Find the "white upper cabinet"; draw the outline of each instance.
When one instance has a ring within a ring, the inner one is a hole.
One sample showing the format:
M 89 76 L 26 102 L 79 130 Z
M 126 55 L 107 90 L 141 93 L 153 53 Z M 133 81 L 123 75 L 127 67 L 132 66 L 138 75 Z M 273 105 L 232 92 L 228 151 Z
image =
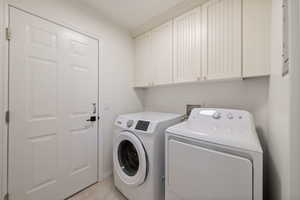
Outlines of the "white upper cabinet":
M 173 28 L 172 26 L 172 22 L 167 22 L 169 23 L 164 24 L 153 30 L 151 35 L 152 37 L 152 63 L 155 70 L 154 79 L 153 78 L 154 84 L 155 85 L 162 85 L 169 84 L 173 82 L 173 77 L 172 73 L 173 69 L 172 62 L 173 40 L 172 42 L 173 37 L 173 33 L 172 32 Z
M 174 19 L 174 82 L 178 83 L 181 82 L 190 82 L 202 79 L 201 78 L 201 60 L 202 62 L 201 55 L 201 29 L 200 25 L 201 19 L 201 8 L 197 8 L 185 14 Z
M 207 12 L 206 26 L 207 26 L 207 67 L 204 75 L 208 80 L 217 79 L 235 78 L 242 77 L 242 5 L 241 0 L 213 0 L 203 6 L 204 12 Z
M 270 58 L 270 30 L 271 0 L 211 0 L 206 3 L 172 20 L 172 21 L 162 25 L 136 39 L 136 87 L 144 87 L 167 84 L 210 80 L 243 78 L 269 75 L 270 65 L 269 56 Z
M 135 57 L 136 55 L 135 64 L 135 86 L 138 87 L 147 87 L 153 85 L 154 72 L 154 68 L 152 64 L 152 58 L 151 33 L 147 33 L 135 39 Z
M 243 76 L 245 77 L 262 76 L 269 75 L 270 71 L 270 43 L 271 9 L 272 0 L 247 0 L 243 2 L 243 47 Z

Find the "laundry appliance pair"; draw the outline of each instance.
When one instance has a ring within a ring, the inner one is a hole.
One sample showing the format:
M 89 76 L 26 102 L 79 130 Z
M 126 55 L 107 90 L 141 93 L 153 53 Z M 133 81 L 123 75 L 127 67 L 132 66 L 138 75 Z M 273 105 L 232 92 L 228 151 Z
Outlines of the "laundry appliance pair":
M 201 199 L 228 200 L 262 200 L 262 167 L 263 153 L 256 133 L 252 115 L 246 111 L 223 109 L 197 108 L 192 111 L 187 121 L 183 121 L 183 116 L 179 114 L 148 112 L 120 115 L 115 122 L 116 127 L 115 131 L 113 153 L 114 177 L 115 187 L 130 200 L 197 200 Z

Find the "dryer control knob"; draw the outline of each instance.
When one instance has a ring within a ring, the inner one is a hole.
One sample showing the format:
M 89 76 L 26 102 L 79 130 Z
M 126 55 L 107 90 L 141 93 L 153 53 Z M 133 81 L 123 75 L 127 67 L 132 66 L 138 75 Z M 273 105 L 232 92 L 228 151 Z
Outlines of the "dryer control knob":
M 220 119 L 221 117 L 221 113 L 217 112 L 216 112 L 211 116 L 215 119 Z
M 228 119 L 230 120 L 234 119 L 234 117 L 232 113 L 228 113 L 227 116 Z
M 130 128 L 133 126 L 134 121 L 132 120 L 128 120 L 127 123 L 127 127 Z

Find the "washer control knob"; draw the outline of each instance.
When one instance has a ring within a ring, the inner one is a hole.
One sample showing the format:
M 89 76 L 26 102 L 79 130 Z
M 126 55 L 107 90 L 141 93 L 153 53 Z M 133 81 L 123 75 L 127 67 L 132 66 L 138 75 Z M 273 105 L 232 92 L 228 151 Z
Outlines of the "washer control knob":
M 214 118 L 212 119 L 220 119 L 221 117 L 221 113 L 217 112 L 215 112 L 212 117 Z
M 127 127 L 130 128 L 133 126 L 134 121 L 132 120 L 128 120 L 127 123 Z
M 227 116 L 228 119 L 232 120 L 234 117 L 232 113 L 228 113 Z

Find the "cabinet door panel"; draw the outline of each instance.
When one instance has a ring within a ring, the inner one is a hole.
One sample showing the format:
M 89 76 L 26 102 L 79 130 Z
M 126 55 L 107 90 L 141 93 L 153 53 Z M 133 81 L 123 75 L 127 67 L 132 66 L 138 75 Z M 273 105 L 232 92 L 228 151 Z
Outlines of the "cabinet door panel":
M 241 0 L 215 0 L 210 2 L 204 6 L 207 13 L 207 66 L 206 75 L 207 79 L 215 79 L 234 78 L 241 77 L 242 69 L 242 5 Z
M 150 84 L 153 80 L 153 74 L 154 72 L 152 62 L 152 56 L 151 39 L 151 35 L 150 33 L 146 33 L 135 40 L 136 44 L 136 52 L 135 73 L 135 86 L 138 87 L 145 87 L 150 85 Z
M 175 19 L 174 20 L 174 82 L 186 82 L 195 81 L 201 77 L 201 34 L 201 8 L 197 8 Z
M 156 86 L 157 85 L 169 84 L 173 82 L 172 53 L 173 43 L 172 38 L 173 40 L 172 27 L 172 22 L 167 22 L 169 23 L 164 24 L 157 28 L 152 31 L 152 52 L 153 60 L 152 58 L 153 65 L 155 68 L 154 82 Z
M 262 76 L 270 74 L 270 40 L 271 18 L 270 20 L 272 1 L 270 0 L 248 0 L 243 2 L 243 76 L 246 77 Z

